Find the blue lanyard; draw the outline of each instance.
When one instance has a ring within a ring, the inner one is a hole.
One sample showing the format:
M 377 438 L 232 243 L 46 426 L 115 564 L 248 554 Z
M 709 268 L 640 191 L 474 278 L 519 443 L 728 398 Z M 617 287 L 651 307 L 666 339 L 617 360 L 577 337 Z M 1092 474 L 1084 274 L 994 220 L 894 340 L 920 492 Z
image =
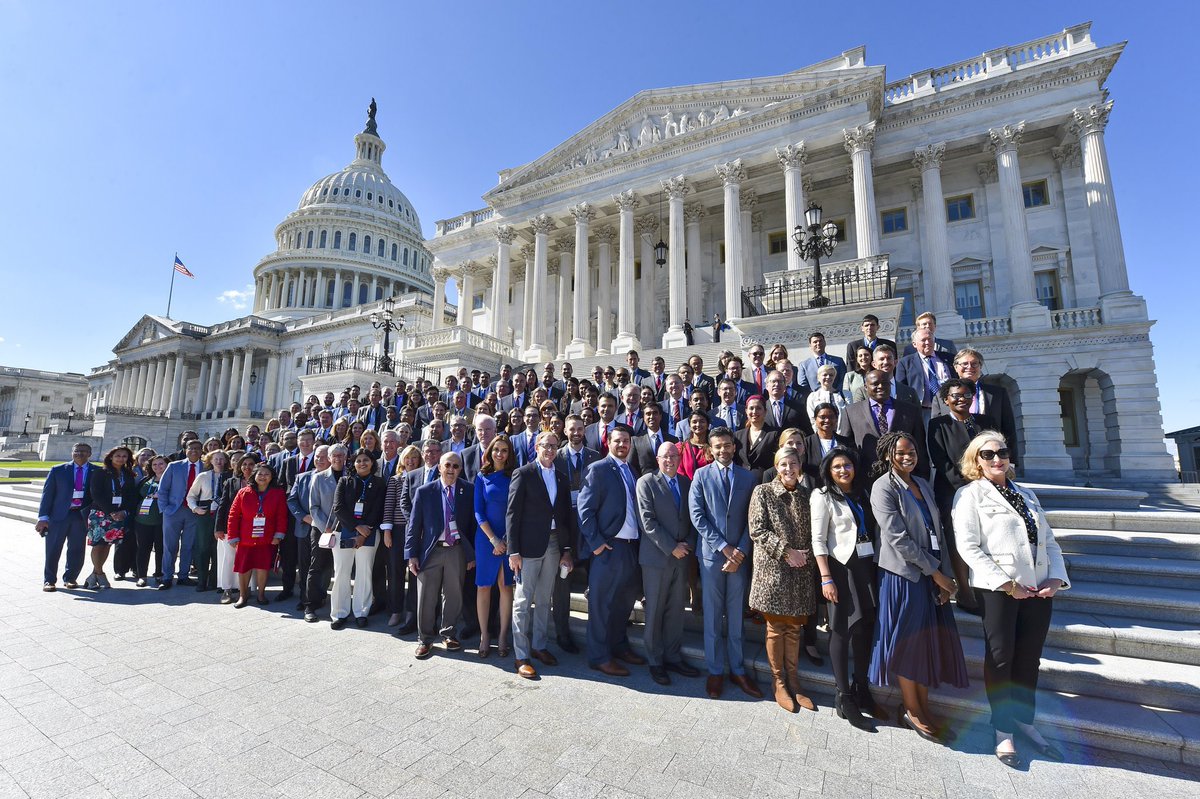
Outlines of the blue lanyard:
M 867 533 L 865 525 L 865 515 L 863 509 L 853 500 L 848 497 L 845 497 L 847 503 L 856 519 L 858 530 L 857 541 L 863 541 L 867 540 Z
M 258 507 L 257 516 L 264 516 L 264 508 L 265 492 L 261 492 L 255 491 L 258 501 Z

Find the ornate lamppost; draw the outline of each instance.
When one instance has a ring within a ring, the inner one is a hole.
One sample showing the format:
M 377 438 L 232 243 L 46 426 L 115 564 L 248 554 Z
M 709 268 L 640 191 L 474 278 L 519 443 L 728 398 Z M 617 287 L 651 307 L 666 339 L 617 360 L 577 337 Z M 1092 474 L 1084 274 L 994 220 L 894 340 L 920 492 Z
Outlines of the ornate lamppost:
M 67 434 L 72 431 L 71 427 L 73 419 L 76 413 L 72 405 L 67 413 L 68 423 L 66 430 Z
M 389 297 L 383 301 L 382 310 L 370 313 L 370 320 L 374 328 L 384 330 L 383 352 L 378 361 L 377 372 L 383 374 L 394 374 L 393 362 L 390 356 L 390 334 L 393 330 L 398 331 L 403 329 L 405 325 L 405 319 L 403 315 L 395 316 L 394 311 L 395 298 Z
M 22 434 L 23 437 L 27 435 L 27 429 L 29 424 L 32 420 L 31 414 L 27 412 L 24 418 L 24 426 Z
M 822 294 L 822 281 L 820 267 L 820 257 L 829 257 L 833 252 L 837 244 L 838 227 L 831 221 L 821 225 L 822 207 L 811 201 L 805 213 L 805 226 L 797 225 L 792 236 L 796 251 L 802 260 L 812 260 L 814 264 L 813 282 L 814 286 L 814 295 L 809 302 L 809 307 L 824 307 L 830 304 L 830 299 Z

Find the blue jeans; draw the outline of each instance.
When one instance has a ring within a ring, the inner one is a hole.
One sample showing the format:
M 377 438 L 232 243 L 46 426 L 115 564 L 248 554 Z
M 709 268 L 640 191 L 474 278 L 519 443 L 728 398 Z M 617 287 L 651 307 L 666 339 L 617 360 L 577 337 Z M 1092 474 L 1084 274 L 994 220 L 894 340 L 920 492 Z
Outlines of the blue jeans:
M 174 580 L 176 573 L 175 562 L 178 555 L 178 573 L 181 578 L 187 577 L 191 563 L 192 550 L 195 539 L 197 517 L 185 504 L 174 514 L 163 514 L 163 535 L 165 555 L 163 566 L 163 580 L 168 581 Z
M 743 613 L 746 589 L 751 566 L 750 558 L 746 558 L 735 573 L 725 573 L 720 570 L 724 562 L 723 557 L 720 563 L 714 563 L 704 560 L 700 561 L 700 574 L 703 591 L 703 613 L 704 641 L 706 665 L 710 675 L 723 675 L 728 671 L 735 675 L 745 675 L 743 648 Z

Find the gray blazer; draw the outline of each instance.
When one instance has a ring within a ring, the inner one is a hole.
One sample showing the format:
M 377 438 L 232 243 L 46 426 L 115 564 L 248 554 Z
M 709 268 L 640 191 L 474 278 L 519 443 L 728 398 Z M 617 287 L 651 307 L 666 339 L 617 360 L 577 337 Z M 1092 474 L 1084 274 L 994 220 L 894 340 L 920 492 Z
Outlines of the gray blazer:
M 932 550 L 925 521 L 917 502 L 902 484 L 888 472 L 875 481 L 871 491 L 871 505 L 879 530 L 879 549 L 877 558 L 878 566 L 915 583 L 923 575 L 930 576 L 939 568 L 946 576 L 953 577 L 950 560 L 949 545 L 941 531 L 939 515 L 933 492 L 927 481 L 913 475 L 912 479 L 919 489 L 930 511 L 934 533 L 940 545 L 940 553 Z
M 338 480 L 334 475 L 331 468 L 315 473 L 309 488 L 309 514 L 313 518 L 312 527 L 319 536 L 328 529 L 332 530 L 336 520 L 333 515 L 333 507 L 336 488 Z M 344 470 L 343 475 L 349 472 Z
M 656 470 L 640 477 L 635 486 L 636 501 L 643 539 L 639 548 L 639 564 L 648 568 L 665 568 L 673 564 L 683 565 L 684 561 L 675 558 L 671 554 L 678 542 L 685 542 L 695 550 L 696 533 L 690 519 L 688 502 L 689 498 L 690 480 L 680 472 L 676 478 L 681 498 L 680 504 L 677 509 L 666 476 Z

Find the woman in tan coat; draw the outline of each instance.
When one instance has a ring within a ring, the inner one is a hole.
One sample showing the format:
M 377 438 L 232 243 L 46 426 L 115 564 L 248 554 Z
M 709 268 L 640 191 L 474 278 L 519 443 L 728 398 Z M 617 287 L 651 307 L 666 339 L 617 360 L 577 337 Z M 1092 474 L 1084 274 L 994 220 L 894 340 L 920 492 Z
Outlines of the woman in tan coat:
M 784 446 L 774 456 L 777 479 L 753 489 L 749 517 L 749 534 L 754 543 L 752 579 L 749 598 L 750 607 L 762 613 L 766 621 L 766 650 L 773 675 L 776 701 L 785 711 L 794 712 L 800 707 L 815 711 L 814 702 L 799 691 L 798 662 L 802 627 L 807 617 L 816 611 L 815 591 L 816 571 L 811 549 L 811 536 L 809 491 L 802 485 L 801 459 L 796 449 Z

